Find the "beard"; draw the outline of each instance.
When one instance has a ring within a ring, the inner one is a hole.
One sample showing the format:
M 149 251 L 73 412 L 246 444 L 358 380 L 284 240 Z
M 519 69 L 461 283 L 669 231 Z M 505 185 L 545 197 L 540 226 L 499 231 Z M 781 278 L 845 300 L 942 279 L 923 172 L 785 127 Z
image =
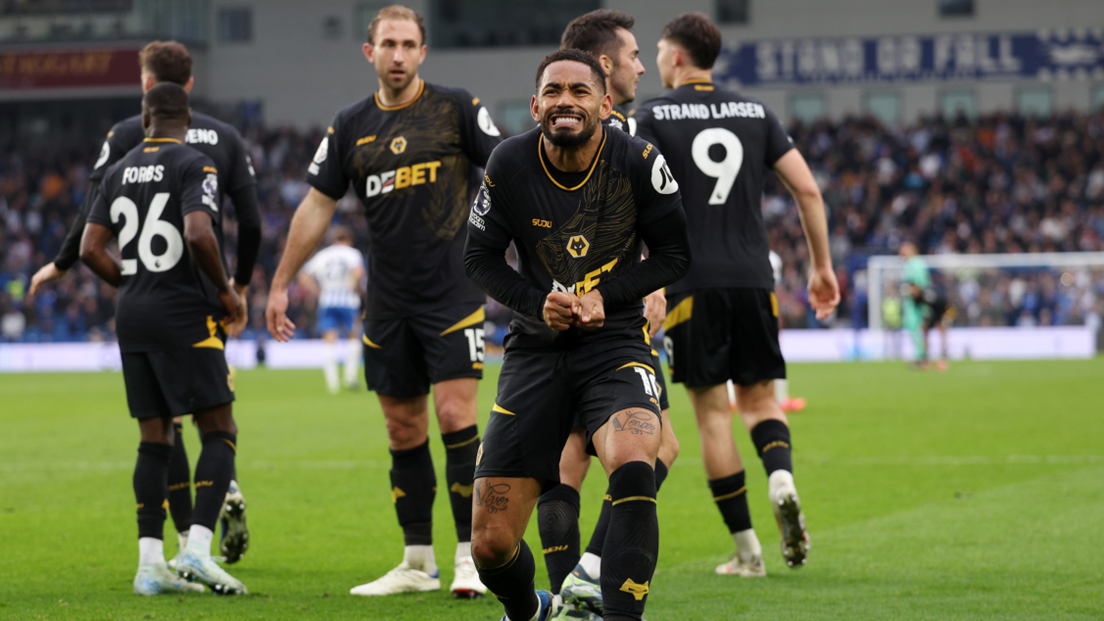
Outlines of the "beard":
M 599 124 L 595 115 L 588 116 L 580 130 L 574 133 L 568 132 L 555 132 L 552 126 L 551 117 L 557 114 L 576 111 L 567 109 L 554 109 L 547 112 L 541 123 L 541 129 L 543 137 L 556 147 L 569 148 L 580 146 L 590 140 L 596 132 Z

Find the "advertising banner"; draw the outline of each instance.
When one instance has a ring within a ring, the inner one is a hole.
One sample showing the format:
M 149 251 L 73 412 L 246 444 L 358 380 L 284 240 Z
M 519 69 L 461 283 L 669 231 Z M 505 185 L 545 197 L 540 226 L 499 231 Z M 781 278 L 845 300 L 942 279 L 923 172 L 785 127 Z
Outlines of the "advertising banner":
M 130 86 L 140 83 L 140 73 L 137 47 L 43 51 L 0 51 L 0 90 L 31 90 L 51 88 L 96 87 L 111 86 Z
M 725 45 L 714 69 L 714 80 L 732 87 L 808 84 L 888 83 L 1023 78 L 1044 80 L 1059 79 L 1104 79 L 1104 29 L 1084 30 L 994 33 L 957 33 L 953 34 L 763 40 Z

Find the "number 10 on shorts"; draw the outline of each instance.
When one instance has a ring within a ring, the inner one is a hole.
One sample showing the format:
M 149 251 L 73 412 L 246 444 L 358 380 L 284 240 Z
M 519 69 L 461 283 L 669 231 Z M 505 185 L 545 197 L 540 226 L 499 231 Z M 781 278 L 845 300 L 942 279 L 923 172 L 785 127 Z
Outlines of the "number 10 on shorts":
M 650 397 L 659 398 L 660 393 L 654 374 L 643 368 L 639 367 L 634 367 L 634 371 L 639 375 L 642 381 L 645 393 Z
M 485 345 L 484 338 L 485 333 L 483 328 L 469 328 L 464 330 L 464 334 L 468 340 L 470 359 L 473 362 L 480 362 L 484 361 L 484 349 Z

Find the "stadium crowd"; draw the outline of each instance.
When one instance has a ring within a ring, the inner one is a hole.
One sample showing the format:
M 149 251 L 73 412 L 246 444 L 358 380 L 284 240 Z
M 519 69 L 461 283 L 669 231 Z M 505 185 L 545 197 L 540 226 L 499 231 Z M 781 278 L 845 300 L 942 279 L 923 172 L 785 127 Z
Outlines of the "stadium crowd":
M 832 255 L 844 297 L 836 325 L 865 325 L 866 296 L 862 258 L 873 254 L 893 254 L 904 239 L 915 239 L 922 254 L 1104 251 L 1104 111 L 1093 114 L 1062 114 L 1039 120 L 997 113 L 974 120 L 927 118 L 905 127 L 891 128 L 869 117 L 791 125 L 790 132 L 821 184 L 829 216 Z M 9 145 L 0 158 L 0 340 L 34 342 L 112 339 L 115 290 L 98 280 L 81 264 L 32 299 L 26 294 L 32 274 L 55 255 L 83 197 L 98 145 L 62 152 L 24 153 Z M 960 272 L 946 277 L 946 287 L 959 311 L 957 325 L 1055 325 L 1099 322 L 1104 310 L 1104 269 L 1057 272 L 1050 270 Z M 244 133 L 258 177 L 258 197 L 263 219 L 263 241 L 250 289 L 251 335 L 263 334 L 267 286 L 279 259 L 293 211 L 309 189 L 303 177 L 322 133 L 248 126 Z M 804 295 L 808 255 L 796 206 L 773 174 L 767 181 L 763 205 L 772 247 L 783 259 L 783 279 L 777 290 L 786 328 L 817 327 Z M 289 316 L 306 335 L 312 332 L 315 303 L 302 288 L 291 286 Z M 358 202 L 348 195 L 339 203 L 337 219 L 357 232 L 356 246 L 366 252 L 366 223 Z M 224 228 L 228 261 L 234 265 L 236 229 L 232 208 L 227 208 Z M 509 312 L 489 301 L 488 318 L 504 326 Z

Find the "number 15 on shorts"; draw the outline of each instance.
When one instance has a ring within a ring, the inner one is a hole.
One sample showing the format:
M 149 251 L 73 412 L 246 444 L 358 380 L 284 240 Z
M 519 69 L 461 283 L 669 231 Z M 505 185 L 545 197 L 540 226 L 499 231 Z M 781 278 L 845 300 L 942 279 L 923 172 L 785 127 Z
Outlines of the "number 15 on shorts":
M 468 341 L 470 360 L 473 362 L 484 362 L 484 350 L 485 346 L 484 337 L 485 332 L 483 328 L 469 328 L 464 330 L 464 334 Z

